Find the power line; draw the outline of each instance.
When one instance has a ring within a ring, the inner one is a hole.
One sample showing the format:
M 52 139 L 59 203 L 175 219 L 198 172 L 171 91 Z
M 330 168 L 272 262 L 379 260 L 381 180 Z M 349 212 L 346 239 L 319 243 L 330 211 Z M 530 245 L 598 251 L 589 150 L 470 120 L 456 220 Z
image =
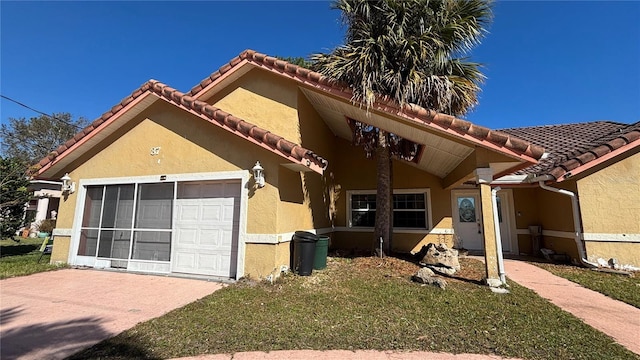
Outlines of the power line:
M 0 97 L 10 101 L 28 109 L 40 114 L 48 117 L 72 127 L 77 128 L 75 129 L 79 130 L 83 128 L 79 126 L 68 122 L 64 120 L 51 115 L 33 108 L 18 101 L 8 97 L 0 94 Z

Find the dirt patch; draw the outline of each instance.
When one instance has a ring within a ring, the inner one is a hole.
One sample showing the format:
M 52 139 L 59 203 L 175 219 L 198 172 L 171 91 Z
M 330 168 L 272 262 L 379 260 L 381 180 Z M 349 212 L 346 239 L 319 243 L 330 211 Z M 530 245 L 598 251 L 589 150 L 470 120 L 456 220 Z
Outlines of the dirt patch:
M 371 256 L 364 257 L 346 258 L 334 257 L 328 259 L 328 271 L 332 271 L 336 270 L 343 271 L 347 270 L 351 273 L 364 274 L 370 274 L 374 273 L 388 277 L 398 277 L 410 280 L 412 276 L 416 274 L 420 268 L 416 261 L 406 258 L 390 257 L 382 258 Z M 485 268 L 483 262 L 473 259 L 460 257 L 461 270 L 451 277 L 441 276 L 448 281 L 481 283 L 485 276 Z
M 405 276 L 409 277 L 415 274 L 420 268 L 417 264 L 406 260 L 393 257 L 386 257 L 382 259 L 378 257 L 361 257 L 353 259 L 352 265 L 353 271 L 367 271 L 376 269 L 390 275 L 401 276 Z

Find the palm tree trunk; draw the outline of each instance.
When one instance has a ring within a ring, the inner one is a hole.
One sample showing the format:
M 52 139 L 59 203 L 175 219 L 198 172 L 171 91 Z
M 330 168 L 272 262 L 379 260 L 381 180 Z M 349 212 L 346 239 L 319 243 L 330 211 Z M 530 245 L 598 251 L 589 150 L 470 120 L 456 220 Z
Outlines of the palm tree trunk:
M 392 179 L 391 156 L 388 135 L 385 131 L 379 130 L 378 135 L 376 151 L 377 173 L 376 217 L 375 218 L 374 247 L 378 253 L 380 250 L 380 237 L 383 241 L 382 250 L 385 255 L 389 255 L 391 250 L 392 232 L 392 217 L 393 213 L 392 206 Z

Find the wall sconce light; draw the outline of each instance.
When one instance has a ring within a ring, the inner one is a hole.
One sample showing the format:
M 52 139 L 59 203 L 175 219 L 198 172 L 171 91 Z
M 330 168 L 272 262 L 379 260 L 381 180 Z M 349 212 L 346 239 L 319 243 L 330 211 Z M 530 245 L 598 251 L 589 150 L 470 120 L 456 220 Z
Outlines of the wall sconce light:
M 259 188 L 261 188 L 265 186 L 264 168 L 260 165 L 259 161 L 257 161 L 255 165 L 252 169 L 255 181 Z
M 72 182 L 70 177 L 68 173 L 67 173 L 60 179 L 62 182 L 62 193 L 66 193 L 70 194 L 75 192 L 75 182 Z

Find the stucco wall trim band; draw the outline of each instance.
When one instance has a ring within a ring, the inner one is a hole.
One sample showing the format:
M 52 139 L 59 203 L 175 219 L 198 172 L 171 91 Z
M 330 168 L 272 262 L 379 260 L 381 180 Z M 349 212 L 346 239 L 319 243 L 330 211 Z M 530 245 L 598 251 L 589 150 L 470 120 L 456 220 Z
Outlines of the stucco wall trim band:
M 72 234 L 72 229 L 68 228 L 54 228 L 52 232 L 52 236 L 71 236 Z
M 575 238 L 575 233 L 571 232 L 562 231 L 548 230 L 544 230 L 543 228 L 542 235 L 545 236 L 563 238 L 567 238 L 571 239 Z M 517 229 L 516 231 L 517 235 L 530 235 L 530 233 L 528 229 Z
M 584 233 L 584 240 L 594 242 L 636 242 L 640 243 L 640 234 L 618 234 L 596 233 Z
M 291 241 L 295 233 L 296 232 L 286 232 L 288 233 L 270 234 L 246 234 L 246 243 L 257 244 L 275 244 L 289 242 Z M 316 229 L 298 230 L 309 232 L 320 235 L 329 234 L 335 230 L 331 228 L 319 228 L 321 229 Z
M 447 235 L 454 235 L 454 229 L 450 228 L 435 228 L 430 230 L 422 229 L 394 229 L 392 233 L 399 234 L 424 234 Z M 374 230 L 373 228 L 337 227 L 333 230 L 343 232 L 373 232 Z

